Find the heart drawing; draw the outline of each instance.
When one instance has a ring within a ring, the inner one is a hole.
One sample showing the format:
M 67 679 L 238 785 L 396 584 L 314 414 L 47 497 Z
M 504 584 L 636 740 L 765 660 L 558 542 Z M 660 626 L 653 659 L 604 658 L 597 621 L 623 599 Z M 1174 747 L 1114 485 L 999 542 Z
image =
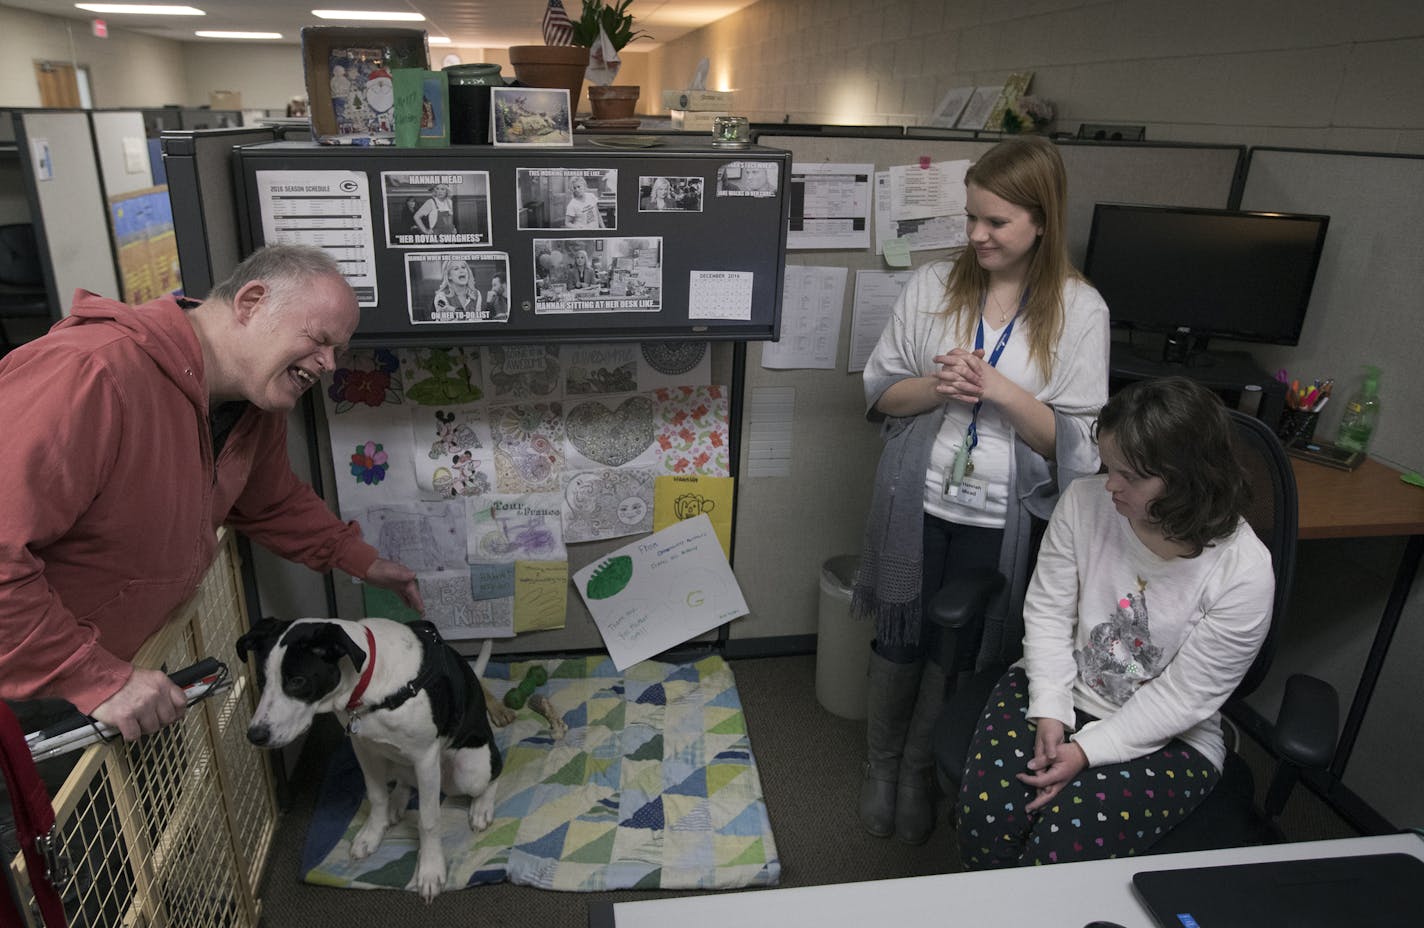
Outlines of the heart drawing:
M 634 396 L 625 400 L 612 410 L 598 402 L 587 402 L 572 407 L 565 416 L 565 433 L 570 442 L 579 453 L 590 460 L 611 467 L 617 467 L 637 459 L 654 441 L 654 409 L 651 399 L 641 396 Z

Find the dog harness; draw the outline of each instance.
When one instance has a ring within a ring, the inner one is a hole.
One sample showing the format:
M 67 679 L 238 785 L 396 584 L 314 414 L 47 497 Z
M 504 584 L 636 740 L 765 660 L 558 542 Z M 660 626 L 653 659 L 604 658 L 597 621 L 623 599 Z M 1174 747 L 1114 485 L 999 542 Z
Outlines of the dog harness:
M 368 654 L 366 665 L 347 705 L 347 711 L 353 714 L 347 726 L 348 733 L 355 733 L 358 719 L 371 712 L 396 709 L 424 689 L 430 699 L 432 713 L 438 732 L 450 738 L 450 748 L 457 749 L 490 745 L 492 776 L 497 776 L 502 767 L 502 761 L 484 712 L 465 712 L 472 688 L 479 689 L 479 684 L 470 668 L 444 641 L 435 625 L 427 620 L 407 623 L 422 644 L 421 668 L 415 677 L 379 703 L 361 709 L 360 701 L 373 674 L 376 651 L 374 636 L 366 627 Z

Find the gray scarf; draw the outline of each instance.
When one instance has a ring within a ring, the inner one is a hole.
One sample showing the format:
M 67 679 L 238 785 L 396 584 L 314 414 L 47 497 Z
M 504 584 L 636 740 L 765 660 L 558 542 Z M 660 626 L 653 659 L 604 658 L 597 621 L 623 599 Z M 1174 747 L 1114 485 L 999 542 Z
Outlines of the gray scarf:
M 885 644 L 914 646 L 918 644 L 923 606 L 922 585 L 924 504 L 924 477 L 944 415 L 943 406 L 929 412 L 909 418 L 888 417 L 881 428 L 885 444 L 877 469 L 860 561 L 852 597 L 852 612 L 863 617 L 873 617 L 876 623 L 876 640 Z

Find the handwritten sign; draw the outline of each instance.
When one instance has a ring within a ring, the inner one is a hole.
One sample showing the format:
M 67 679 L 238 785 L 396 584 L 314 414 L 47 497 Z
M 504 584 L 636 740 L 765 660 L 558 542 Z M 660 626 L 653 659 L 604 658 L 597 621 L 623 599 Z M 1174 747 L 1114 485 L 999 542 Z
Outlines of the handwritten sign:
M 641 538 L 575 572 L 575 584 L 601 633 L 612 660 L 619 671 L 749 612 L 749 609 L 706 513 Z

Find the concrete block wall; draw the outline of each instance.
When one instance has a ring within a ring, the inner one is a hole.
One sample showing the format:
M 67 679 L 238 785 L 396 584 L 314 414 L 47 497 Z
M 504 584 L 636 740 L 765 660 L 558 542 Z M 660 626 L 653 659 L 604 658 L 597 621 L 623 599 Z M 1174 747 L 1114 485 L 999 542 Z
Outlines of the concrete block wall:
M 1148 139 L 1424 153 L 1424 5 L 1414 0 L 1295 0 L 954 0 L 898 0 L 863 5 L 844 0 L 762 0 L 750 7 L 652 51 L 648 77 L 667 90 L 683 86 L 702 56 L 711 59 L 710 87 L 736 90 L 736 110 L 759 122 L 901 125 L 923 125 L 945 92 L 954 87 L 997 84 L 1014 71 L 1033 70 L 1032 93 L 1052 101 L 1059 111 L 1054 131 L 1075 132 L 1083 122 L 1146 125 Z

